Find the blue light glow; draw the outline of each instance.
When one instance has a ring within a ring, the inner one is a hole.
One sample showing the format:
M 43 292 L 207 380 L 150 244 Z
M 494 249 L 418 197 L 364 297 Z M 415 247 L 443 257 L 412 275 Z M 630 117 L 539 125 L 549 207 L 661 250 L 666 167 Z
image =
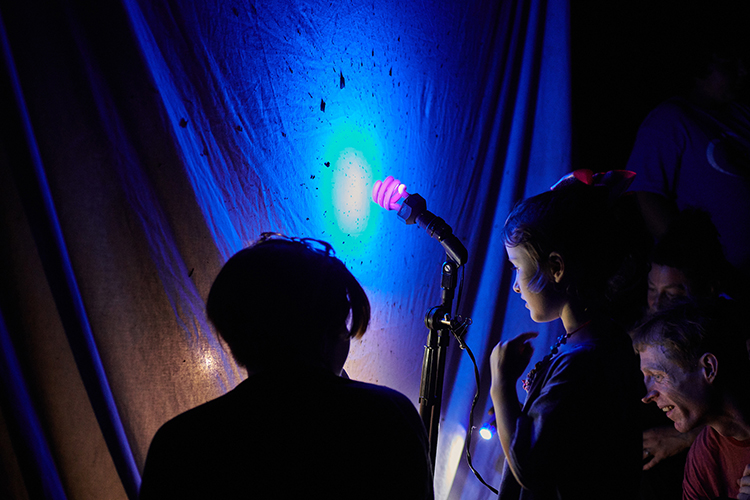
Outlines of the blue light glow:
M 372 187 L 381 174 L 382 153 L 378 139 L 374 132 L 368 133 L 346 121 L 336 125 L 325 147 L 324 154 L 325 163 L 321 170 L 321 188 L 319 198 L 320 207 L 325 215 L 325 232 L 335 241 L 342 239 L 353 239 L 360 243 L 368 243 L 374 235 L 383 214 L 370 198 Z M 354 249 L 349 247 L 346 253 L 351 254 Z
M 342 150 L 333 166 L 332 177 L 333 184 L 332 199 L 335 222 L 339 229 L 354 236 L 358 236 L 366 230 L 369 221 L 371 204 L 368 195 L 368 187 L 372 182 L 371 168 L 364 154 L 360 150 L 348 147 Z

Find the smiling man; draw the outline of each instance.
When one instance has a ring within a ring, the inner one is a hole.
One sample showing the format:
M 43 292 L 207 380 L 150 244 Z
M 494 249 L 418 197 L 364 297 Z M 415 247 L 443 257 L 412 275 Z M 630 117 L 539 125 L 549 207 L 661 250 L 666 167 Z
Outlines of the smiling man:
M 657 313 L 633 333 L 633 344 L 639 356 L 647 392 L 643 403 L 655 403 L 674 423 L 676 429 L 682 433 L 705 425 L 688 454 L 683 484 L 683 499 L 688 500 L 726 498 L 750 499 L 750 372 L 750 362 L 747 349 L 748 324 L 744 319 L 743 309 L 737 302 L 723 299 L 702 304 L 683 303 Z

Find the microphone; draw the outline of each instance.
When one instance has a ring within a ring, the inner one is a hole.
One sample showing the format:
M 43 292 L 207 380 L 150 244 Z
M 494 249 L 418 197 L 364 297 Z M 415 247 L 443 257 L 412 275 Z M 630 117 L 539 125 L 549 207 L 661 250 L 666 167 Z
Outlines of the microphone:
M 420 228 L 425 229 L 428 234 L 440 242 L 449 258 L 459 266 L 465 264 L 468 258 L 468 253 L 465 247 L 453 233 L 451 227 L 441 218 L 427 210 L 425 199 L 416 193 L 410 195 L 406 190 L 406 186 L 389 175 L 384 181 L 377 181 L 374 186 L 372 195 L 373 201 L 387 210 L 398 210 L 397 216 L 408 225 L 417 224 Z M 403 198 L 403 203 L 399 203 Z

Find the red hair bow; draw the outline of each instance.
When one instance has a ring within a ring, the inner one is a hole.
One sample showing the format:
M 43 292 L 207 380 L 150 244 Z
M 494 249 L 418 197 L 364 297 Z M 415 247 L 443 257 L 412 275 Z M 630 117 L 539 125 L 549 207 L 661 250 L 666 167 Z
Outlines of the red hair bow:
M 594 173 L 588 169 L 578 169 L 564 176 L 551 187 L 550 190 L 555 190 L 581 182 L 587 185 L 594 186 L 602 186 L 610 189 L 610 199 L 615 199 L 627 190 L 633 181 L 635 176 L 635 172 L 624 170 L 614 170 L 606 172 Z

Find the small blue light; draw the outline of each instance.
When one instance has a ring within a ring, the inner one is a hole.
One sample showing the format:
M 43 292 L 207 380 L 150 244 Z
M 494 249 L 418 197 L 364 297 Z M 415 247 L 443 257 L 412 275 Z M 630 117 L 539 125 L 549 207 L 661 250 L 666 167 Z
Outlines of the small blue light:
M 486 440 L 490 440 L 492 438 L 493 434 L 492 429 L 486 426 L 480 429 L 479 433 L 482 438 Z

